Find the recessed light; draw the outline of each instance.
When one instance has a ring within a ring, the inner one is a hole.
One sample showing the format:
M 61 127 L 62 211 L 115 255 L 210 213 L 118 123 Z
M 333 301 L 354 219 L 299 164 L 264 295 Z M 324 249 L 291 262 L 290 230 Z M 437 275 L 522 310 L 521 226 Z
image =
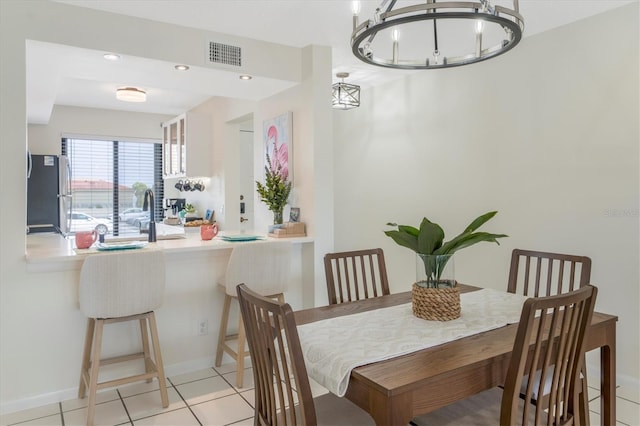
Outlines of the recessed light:
M 106 53 L 103 55 L 104 59 L 112 61 L 117 61 L 121 59 L 120 55 L 113 53 Z
M 176 70 L 183 71 L 189 70 L 189 66 L 182 64 L 178 64 L 180 65 L 175 65 L 175 67 L 174 67 Z
M 248 75 L 241 75 L 238 77 L 242 80 L 251 80 L 252 78 L 252 76 Z
M 133 87 L 123 87 L 117 89 L 116 94 L 116 98 L 119 100 L 129 102 L 146 102 L 146 92 L 140 89 Z

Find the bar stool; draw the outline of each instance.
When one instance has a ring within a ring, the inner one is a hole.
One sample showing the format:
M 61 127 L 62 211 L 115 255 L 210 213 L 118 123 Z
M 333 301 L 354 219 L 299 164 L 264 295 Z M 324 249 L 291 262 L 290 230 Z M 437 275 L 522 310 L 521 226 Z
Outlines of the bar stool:
M 284 292 L 288 289 L 291 273 L 291 266 L 292 244 L 288 242 L 262 242 L 242 243 L 235 246 L 231 254 L 225 275 L 218 285 L 225 291 L 225 298 L 221 317 L 216 354 L 215 366 L 220 367 L 224 351 L 237 361 L 236 384 L 240 389 L 243 385 L 244 361 L 249 352 L 245 347 L 246 339 L 242 316 L 238 314 L 238 332 L 233 334 L 227 334 L 230 309 L 232 299 L 237 300 L 237 284 L 244 283 L 252 290 L 265 297 L 276 298 L 280 303 L 284 303 Z M 234 349 L 226 342 L 237 339 L 237 347 Z
M 155 250 L 140 250 L 133 252 L 119 252 L 89 255 L 84 262 L 80 274 L 79 299 L 81 312 L 88 317 L 78 396 L 83 399 L 88 391 L 88 402 L 87 425 L 93 425 L 97 390 L 137 381 L 158 379 L 163 407 L 168 407 L 168 397 L 154 311 L 162 304 L 165 284 L 165 266 L 163 253 Z M 104 325 L 126 321 L 139 321 L 142 343 L 142 352 L 104 359 L 100 359 Z M 104 365 L 134 360 L 144 359 L 145 373 L 106 381 L 98 382 L 99 368 Z M 153 350 L 153 359 L 150 352 L 149 335 Z

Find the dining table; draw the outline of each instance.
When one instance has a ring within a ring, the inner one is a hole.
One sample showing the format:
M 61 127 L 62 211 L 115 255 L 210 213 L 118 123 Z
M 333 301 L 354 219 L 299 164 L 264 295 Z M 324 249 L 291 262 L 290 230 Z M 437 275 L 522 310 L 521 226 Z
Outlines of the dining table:
M 478 393 L 504 384 L 518 327 L 517 321 L 509 324 L 449 341 L 422 349 L 355 367 L 348 374 L 348 383 L 344 396 L 370 414 L 377 425 L 407 425 L 416 416 L 428 413 Z M 587 334 L 585 351 L 600 350 L 601 425 L 615 425 L 616 328 L 617 316 L 594 312 Z M 411 291 L 355 301 L 295 311 L 295 318 L 299 331 L 306 325 L 324 321 L 407 304 L 411 302 Z M 459 284 L 461 296 L 482 289 L 469 285 Z M 318 376 L 321 372 L 312 373 L 308 367 L 309 376 L 322 384 L 323 378 Z

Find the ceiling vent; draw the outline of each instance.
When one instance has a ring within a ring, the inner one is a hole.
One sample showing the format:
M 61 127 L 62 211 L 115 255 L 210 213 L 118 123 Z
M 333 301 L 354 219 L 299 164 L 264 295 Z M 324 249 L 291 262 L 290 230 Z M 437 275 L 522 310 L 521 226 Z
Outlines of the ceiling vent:
M 240 67 L 242 65 L 241 60 L 241 47 L 213 42 L 209 42 L 209 62 L 212 63 L 222 64 L 236 66 Z

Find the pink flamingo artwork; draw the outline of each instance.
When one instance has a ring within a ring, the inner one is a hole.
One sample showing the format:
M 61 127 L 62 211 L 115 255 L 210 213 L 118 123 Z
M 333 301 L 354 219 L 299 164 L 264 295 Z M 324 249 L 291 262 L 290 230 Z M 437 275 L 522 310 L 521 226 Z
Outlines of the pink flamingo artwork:
M 288 178 L 288 147 L 286 143 L 278 142 L 278 130 L 275 125 L 271 125 L 268 129 L 267 134 L 267 142 L 266 144 L 267 152 L 271 160 L 272 171 L 276 171 L 280 166 L 281 173 L 285 180 Z

